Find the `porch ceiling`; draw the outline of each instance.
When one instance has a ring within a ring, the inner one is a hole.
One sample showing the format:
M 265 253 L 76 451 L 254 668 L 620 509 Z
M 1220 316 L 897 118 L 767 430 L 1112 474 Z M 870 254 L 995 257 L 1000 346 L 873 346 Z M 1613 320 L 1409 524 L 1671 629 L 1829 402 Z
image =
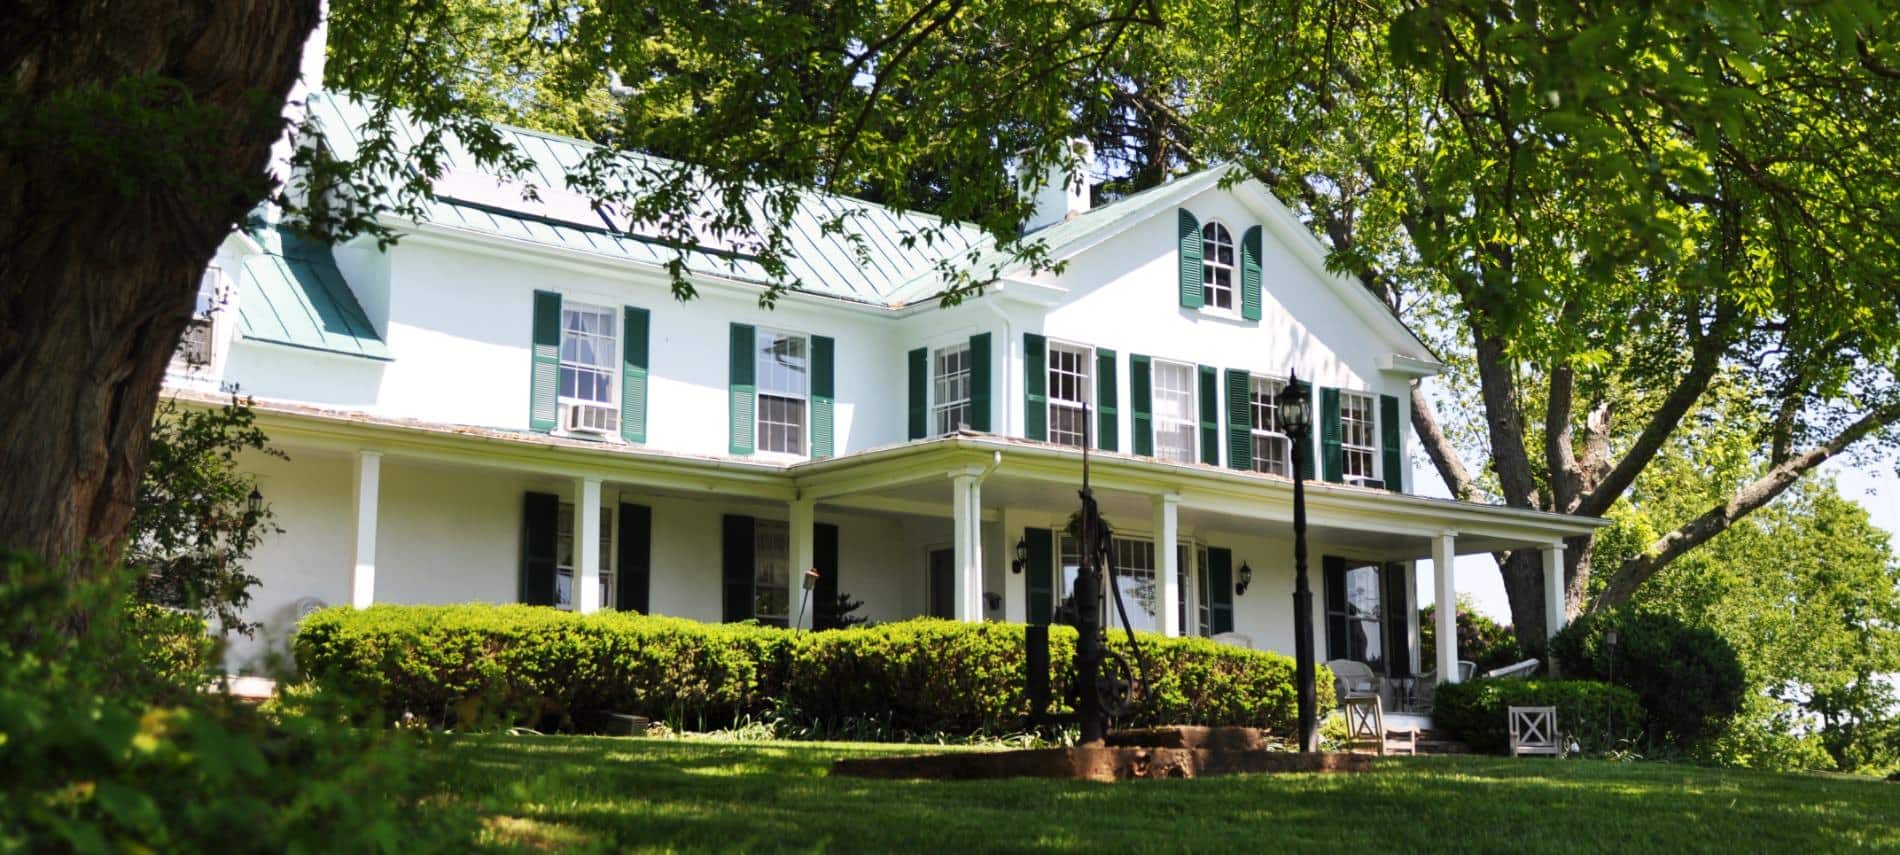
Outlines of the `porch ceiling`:
M 827 503 L 948 516 L 950 500 L 949 475 L 983 475 L 982 504 L 986 507 L 1073 509 L 1081 475 L 1080 450 L 985 435 L 966 434 L 869 451 L 843 458 L 793 465 L 800 495 Z M 1306 492 L 1309 537 L 1340 552 L 1385 560 L 1430 558 L 1434 540 L 1446 533 L 1455 534 L 1458 554 L 1482 554 L 1514 548 L 1543 546 L 1599 529 L 1605 521 L 1308 481 Z M 1125 455 L 1091 453 L 1091 481 L 1106 516 L 1147 521 L 1155 496 L 1175 495 L 1183 527 L 1291 538 L 1293 484 L 1288 479 L 1209 466 L 1165 463 Z

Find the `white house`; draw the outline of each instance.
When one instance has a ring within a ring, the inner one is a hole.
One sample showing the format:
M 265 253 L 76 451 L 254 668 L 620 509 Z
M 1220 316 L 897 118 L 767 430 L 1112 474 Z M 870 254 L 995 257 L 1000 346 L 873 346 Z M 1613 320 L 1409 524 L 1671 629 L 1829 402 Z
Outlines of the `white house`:
M 453 164 L 426 219 L 395 223 L 404 237 L 384 252 L 367 239 L 332 247 L 262 224 L 230 238 L 206 278 L 205 318 L 169 381 L 176 393 L 207 403 L 232 384 L 257 400 L 260 424 L 290 458 L 253 461 L 284 533 L 266 538 L 250 568 L 262 580 L 249 613 L 267 627 L 263 639 L 233 649 L 239 666 L 316 604 L 526 602 L 587 611 L 611 607 L 700 619 L 822 625 L 837 591 L 862 601 L 865 617 L 1047 622 L 1074 578 L 1074 548 L 1062 529 L 1076 506 L 1085 442 L 1136 623 L 1167 635 L 1237 633 L 1259 648 L 1293 651 L 1290 444 L 1276 422 L 1275 396 L 1290 373 L 1312 382 L 1317 410 L 1307 490 L 1320 652 L 1415 674 L 1418 657 L 1413 561 L 1433 561 L 1439 603 L 1451 599 L 1454 555 L 1540 547 L 1554 575 L 1564 538 L 1589 532 L 1594 521 L 1410 494 L 1408 386 L 1439 371 L 1434 355 L 1361 285 L 1325 270 L 1321 245 L 1259 184 L 1201 172 L 1090 211 L 1086 192 L 1044 191 L 1034 233 L 1066 267 L 1059 275 L 1016 269 L 954 309 L 939 308 L 936 258 L 981 246 L 981 234 L 953 226 L 951 246 L 905 248 L 900 237 L 928 220 L 873 207 L 861 218 L 869 259 L 802 219 L 793 267 L 802 285 L 765 310 L 753 260 L 715 247 L 696 255 L 688 275 L 701 297 L 676 302 L 662 265 L 671 253 L 563 190 L 558 165 L 580 156 L 586 143 L 512 129 L 511 140 L 544 165 L 541 202 L 525 202 L 467 164 Z M 331 146 L 351 147 L 358 111 L 346 100 L 318 93 L 310 101 Z M 805 569 L 819 572 L 813 604 L 800 595 Z M 817 198 L 812 210 L 858 202 Z

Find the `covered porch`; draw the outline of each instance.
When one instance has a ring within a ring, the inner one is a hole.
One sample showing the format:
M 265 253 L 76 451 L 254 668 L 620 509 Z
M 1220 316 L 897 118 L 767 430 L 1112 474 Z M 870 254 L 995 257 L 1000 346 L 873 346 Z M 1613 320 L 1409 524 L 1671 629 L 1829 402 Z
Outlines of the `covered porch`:
M 881 621 L 928 615 L 968 621 L 1048 622 L 1065 603 L 1075 563 L 1062 532 L 1077 505 L 1083 458 L 1077 449 L 971 433 L 907 443 L 837 458 L 789 464 L 672 455 L 624 446 L 386 419 L 259 402 L 259 421 L 293 461 L 260 461 L 263 488 L 287 530 L 257 552 L 256 617 L 288 627 L 308 604 L 530 602 L 588 611 L 619 608 L 711 621 L 752 619 L 793 627 L 821 626 L 822 600 L 841 592 L 864 604 L 859 616 Z M 1203 635 L 1290 654 L 1293 649 L 1292 483 L 1279 477 L 1112 454 L 1091 454 L 1091 483 L 1118 538 L 1119 587 L 1137 627 L 1167 635 Z M 1439 602 L 1456 596 L 1454 556 L 1528 547 L 1544 549 L 1548 574 L 1560 575 L 1562 539 L 1589 531 L 1592 521 L 1309 481 L 1307 493 L 1316 650 L 1386 660 L 1394 671 L 1456 674 L 1454 649 L 1441 647 L 1437 663 L 1419 662 L 1417 561 L 1429 561 Z M 807 569 L 818 569 L 820 582 L 808 600 L 800 582 Z M 1439 637 L 1454 637 L 1451 610 L 1440 610 Z M 1550 611 L 1561 625 L 1561 585 L 1551 585 Z

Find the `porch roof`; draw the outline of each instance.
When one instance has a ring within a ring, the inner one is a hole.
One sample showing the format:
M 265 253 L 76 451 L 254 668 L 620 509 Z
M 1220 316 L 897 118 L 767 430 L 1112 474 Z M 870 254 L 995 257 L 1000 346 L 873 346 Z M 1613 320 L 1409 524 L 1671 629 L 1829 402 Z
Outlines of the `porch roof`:
M 259 424 L 276 439 L 343 448 L 373 448 L 392 454 L 568 477 L 596 476 L 686 494 L 720 494 L 765 501 L 813 500 L 819 503 L 910 513 L 948 514 L 947 477 L 961 474 L 987 475 L 983 495 L 1011 504 L 1062 506 L 1073 501 L 1081 476 L 1082 453 L 1079 449 L 987 434 L 964 433 L 885 446 L 828 459 L 783 463 L 697 455 L 515 431 L 387 417 L 291 402 L 255 401 Z M 1432 540 L 1446 533 L 1456 533 L 1458 553 L 1469 554 L 1545 545 L 1588 534 L 1608 523 L 1604 520 L 1312 481 L 1306 482 L 1307 521 L 1318 537 L 1351 543 L 1367 557 L 1391 560 L 1428 557 Z M 1175 496 L 1182 509 L 1215 527 L 1242 530 L 1291 524 L 1293 482 L 1283 476 L 1091 451 L 1090 478 L 1109 513 L 1137 513 L 1157 496 Z M 224 402 L 222 395 L 174 390 L 181 402 L 210 407 Z

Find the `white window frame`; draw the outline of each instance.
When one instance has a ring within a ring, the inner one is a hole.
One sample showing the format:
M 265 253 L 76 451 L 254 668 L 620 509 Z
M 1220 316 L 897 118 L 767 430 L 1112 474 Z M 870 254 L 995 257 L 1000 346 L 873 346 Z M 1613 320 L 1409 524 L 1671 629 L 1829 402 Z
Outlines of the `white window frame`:
M 1045 379 L 1046 435 L 1048 441 L 1055 444 L 1081 447 L 1089 443 L 1093 436 L 1087 421 L 1092 412 L 1094 388 L 1094 349 L 1089 346 L 1049 340 L 1046 344 L 1044 372 Z M 1057 398 L 1057 375 L 1056 358 L 1058 353 L 1076 356 L 1078 363 L 1078 372 L 1063 372 L 1077 377 L 1079 399 Z M 1071 443 L 1056 438 L 1057 409 L 1079 411 L 1082 424 L 1079 442 Z
M 789 625 L 795 590 L 790 553 L 790 529 L 788 521 L 771 519 L 754 519 L 753 532 L 752 604 L 749 612 L 753 618 L 763 623 L 774 623 L 781 626 Z M 761 610 L 761 591 L 780 588 L 784 591 L 785 613 L 774 613 Z M 761 548 L 763 536 L 770 535 L 776 537 L 781 534 L 785 547 L 783 552 Z M 783 577 L 779 579 L 767 578 L 770 568 L 765 558 L 776 558 Z
M 1154 453 L 1157 459 L 1191 464 L 1200 461 L 1199 440 L 1200 436 L 1198 367 L 1192 364 L 1152 358 L 1150 365 L 1151 417 L 1155 436 Z M 1163 391 L 1160 379 L 1164 370 L 1179 370 L 1185 379 L 1185 418 L 1164 417 L 1160 403 Z M 1169 432 L 1165 428 L 1184 432 L 1188 442 L 1184 457 L 1176 457 L 1164 453 L 1163 437 Z
M 1196 605 L 1197 630 L 1195 634 L 1204 637 L 1212 636 L 1212 588 L 1208 581 L 1208 548 L 1206 544 L 1193 540 L 1191 552 L 1194 558 L 1194 571 L 1192 576 L 1195 581 L 1194 597 Z
M 614 307 L 567 299 L 562 299 L 557 354 L 556 386 L 558 407 L 557 431 L 565 433 L 568 412 L 574 405 L 604 406 L 612 415 L 612 424 L 606 434 L 617 436 L 620 395 L 620 326 L 619 310 Z M 607 401 L 566 394 L 566 384 L 562 382 L 568 371 L 598 373 L 605 376 Z M 606 343 L 604 356 L 605 364 L 590 364 L 568 359 L 567 354 L 569 340 L 582 336 L 587 336 Z M 568 321 L 570 312 L 590 314 L 604 319 L 606 329 L 594 332 L 576 332 L 570 329 Z
M 1249 379 L 1249 422 L 1251 467 L 1255 471 L 1290 477 L 1292 464 L 1292 441 L 1279 424 L 1278 397 L 1285 390 L 1286 380 L 1264 375 L 1255 375 Z M 1260 451 L 1268 444 L 1278 444 L 1282 452 L 1278 468 L 1271 467 L 1271 461 Z
M 574 502 L 559 502 L 557 511 L 554 607 L 573 611 L 578 605 L 574 598 L 574 581 L 580 574 L 573 542 L 577 534 L 574 529 L 577 522 Z M 599 509 L 601 516 L 601 540 L 600 583 L 602 587 L 601 608 L 613 608 L 617 598 L 617 575 L 614 564 L 617 551 L 614 508 L 604 503 Z M 567 580 L 568 599 L 564 602 L 561 597 L 563 577 Z M 561 563 L 564 554 L 568 562 Z
M 220 265 L 213 262 L 204 270 L 196 296 L 193 314 L 168 365 L 168 372 L 175 374 L 195 374 L 213 369 L 217 359 L 220 326 L 219 317 L 233 290 L 231 283 Z M 203 361 L 191 360 L 190 348 L 195 337 L 203 342 Z
M 1161 616 L 1159 612 L 1160 590 L 1158 583 L 1159 553 L 1154 550 L 1154 539 L 1151 534 L 1116 532 L 1111 541 L 1116 557 L 1116 574 L 1134 580 L 1134 591 L 1123 588 L 1124 602 L 1137 631 L 1160 632 Z M 1065 531 L 1058 531 L 1056 537 L 1056 559 L 1058 574 L 1053 593 L 1052 612 L 1072 595 L 1075 575 L 1079 572 L 1079 542 Z M 1189 610 L 1191 571 L 1184 561 L 1176 567 L 1180 601 L 1177 605 L 1178 615 L 1193 614 Z M 1129 572 L 1123 549 L 1139 549 L 1145 547 L 1149 566 Z M 1176 548 L 1192 555 L 1205 553 L 1205 546 L 1187 538 L 1177 538 Z M 1107 605 L 1109 626 L 1120 627 L 1120 620 L 1110 599 Z M 1145 615 L 1153 618 L 1152 626 L 1140 626 L 1140 617 Z M 1148 598 L 1142 599 L 1140 584 L 1146 579 Z M 1103 591 L 1104 597 L 1113 597 L 1109 592 Z
M 1220 314 L 1236 314 L 1239 310 L 1239 246 L 1231 230 L 1220 219 L 1210 219 L 1201 229 L 1203 280 L 1202 287 L 1203 309 Z M 1231 260 L 1224 262 L 1219 260 L 1218 250 L 1222 248 L 1223 242 Z M 1217 291 L 1225 293 L 1227 306 L 1218 305 L 1214 299 Z M 1223 271 L 1227 282 L 1223 285 L 1215 282 Z
M 1340 394 L 1341 444 L 1341 472 L 1343 479 L 1349 482 L 1376 481 L 1381 480 L 1381 456 L 1379 446 L 1379 416 L 1376 395 L 1341 390 Z M 1364 419 L 1349 417 L 1349 402 L 1363 403 Z M 1362 457 L 1366 462 L 1364 473 L 1354 473 L 1352 461 Z M 1351 442 L 1356 428 L 1363 425 L 1365 443 Z
M 967 339 L 930 349 L 930 412 L 932 436 L 944 436 L 955 432 L 970 422 L 973 403 L 973 370 L 972 353 Z M 961 368 L 953 372 L 944 372 L 944 359 L 953 356 L 961 356 Z M 946 387 L 960 377 L 962 385 L 962 397 L 951 398 L 946 392 Z
M 810 456 L 811 410 L 810 397 L 812 362 L 811 335 L 761 327 L 757 330 L 754 351 L 754 388 L 755 392 L 754 423 L 756 449 L 759 453 L 802 459 Z M 800 342 L 804 370 L 802 390 L 794 391 L 789 388 L 768 388 L 766 381 L 768 364 L 767 355 L 770 344 L 782 339 L 796 340 Z M 788 422 L 768 419 L 766 400 L 769 396 L 798 406 L 799 421 L 795 426 Z M 796 450 L 769 448 L 767 444 L 768 429 L 794 428 L 784 434 L 796 438 Z

